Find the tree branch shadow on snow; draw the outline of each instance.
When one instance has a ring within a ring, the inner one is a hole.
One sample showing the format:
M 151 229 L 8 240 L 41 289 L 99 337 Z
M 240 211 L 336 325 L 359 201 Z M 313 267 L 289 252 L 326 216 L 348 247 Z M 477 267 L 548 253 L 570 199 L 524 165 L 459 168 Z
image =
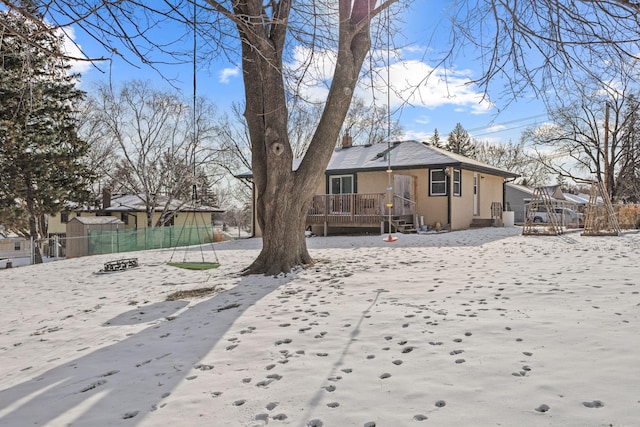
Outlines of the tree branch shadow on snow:
M 377 289 L 375 297 L 369 306 L 362 313 L 358 322 L 349 335 L 349 340 L 342 352 L 338 360 L 333 365 L 328 374 L 325 378 L 329 378 L 338 374 L 340 367 L 343 366 L 345 358 L 347 355 L 352 345 L 361 331 L 361 326 L 364 320 L 374 306 L 376 305 L 381 294 L 390 291 L 383 289 Z M 305 421 L 318 405 L 325 393 L 325 389 L 318 386 L 318 390 L 310 400 L 305 414 L 301 419 Z
M 290 275 L 283 277 L 245 276 L 236 286 L 199 303 L 164 322 L 152 325 L 130 337 L 111 345 L 103 347 L 72 361 L 65 363 L 22 383 L 0 391 L 0 425 L 14 426 L 23 425 L 46 425 L 71 424 L 80 426 L 119 425 L 133 426 L 142 421 L 145 414 L 160 407 L 164 399 L 189 375 L 194 375 L 193 369 L 211 369 L 216 360 L 203 360 L 245 310 L 296 276 Z M 154 305 L 152 312 L 155 317 L 184 306 L 184 302 L 175 301 Z M 130 324 L 136 312 L 132 310 L 114 318 L 109 327 L 118 324 Z

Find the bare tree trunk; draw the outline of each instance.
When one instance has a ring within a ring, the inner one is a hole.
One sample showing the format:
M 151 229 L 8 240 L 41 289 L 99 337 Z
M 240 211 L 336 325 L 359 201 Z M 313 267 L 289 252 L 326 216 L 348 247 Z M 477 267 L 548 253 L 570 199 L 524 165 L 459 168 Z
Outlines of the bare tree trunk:
M 42 254 L 40 249 L 39 240 L 38 222 L 36 216 L 32 213 L 34 209 L 33 203 L 29 200 L 27 203 L 27 208 L 29 212 L 29 234 L 32 239 L 34 258 L 33 260 L 34 264 L 39 264 L 43 262 Z
M 350 105 L 353 92 L 365 57 L 370 47 L 370 18 L 381 9 L 375 9 L 376 0 L 340 0 L 339 5 L 339 29 L 338 54 L 333 79 L 321 119 L 298 170 L 292 172 L 293 154 L 288 135 L 288 115 L 282 71 L 282 56 L 291 1 L 282 1 L 269 26 L 253 25 L 248 17 L 260 17 L 262 3 L 258 1 L 234 2 L 234 14 L 245 19 L 236 21 L 242 44 L 242 59 L 246 101 L 245 116 L 251 140 L 253 177 L 257 195 L 256 208 L 258 223 L 263 233 L 263 248 L 257 259 L 244 272 L 248 274 L 276 274 L 289 271 L 297 265 L 307 265 L 314 262 L 308 252 L 304 233 L 307 209 L 324 173 Z

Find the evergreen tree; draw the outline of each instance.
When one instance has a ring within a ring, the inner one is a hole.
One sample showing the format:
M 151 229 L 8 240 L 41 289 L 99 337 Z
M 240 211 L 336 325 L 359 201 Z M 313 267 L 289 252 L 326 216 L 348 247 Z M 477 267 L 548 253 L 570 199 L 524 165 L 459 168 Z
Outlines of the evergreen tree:
M 85 94 L 76 88 L 78 76 L 69 73 L 70 64 L 62 58 L 63 39 L 49 31 L 44 23 L 27 20 L 20 14 L 4 10 L 0 14 L 0 70 L 0 183 L 0 221 L 19 234 L 36 239 L 46 236 L 45 215 L 57 213 L 70 202 L 85 202 L 88 194 L 86 185 L 92 174 L 82 161 L 88 150 L 88 144 L 77 137 L 75 117 L 76 105 Z M 36 244 L 36 262 L 42 262 L 40 250 Z
M 435 147 L 438 148 L 443 148 L 442 140 L 441 139 L 438 131 L 436 127 L 432 136 L 430 139 L 430 144 Z
M 468 133 L 458 121 L 453 131 L 449 135 L 445 148 L 453 153 L 462 155 L 467 157 L 474 158 L 476 151 L 475 146 Z

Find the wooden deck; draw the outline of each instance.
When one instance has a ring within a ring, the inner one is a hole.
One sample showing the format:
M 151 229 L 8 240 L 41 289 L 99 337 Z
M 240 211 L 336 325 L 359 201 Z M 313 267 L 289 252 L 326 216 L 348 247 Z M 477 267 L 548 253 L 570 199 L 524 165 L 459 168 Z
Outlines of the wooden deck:
M 318 195 L 314 196 L 311 206 L 307 214 L 307 225 L 317 225 L 347 227 L 379 227 L 384 220 L 384 214 L 385 210 L 383 193 L 365 193 L 361 194 L 332 194 Z

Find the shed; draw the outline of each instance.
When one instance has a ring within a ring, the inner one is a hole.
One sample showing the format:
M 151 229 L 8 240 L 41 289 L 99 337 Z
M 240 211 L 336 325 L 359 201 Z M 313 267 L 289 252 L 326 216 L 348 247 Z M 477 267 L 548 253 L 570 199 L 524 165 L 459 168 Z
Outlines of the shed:
M 89 255 L 89 241 L 88 237 L 89 231 L 115 231 L 124 229 L 125 225 L 123 221 L 115 217 L 109 216 L 99 216 L 95 217 L 75 217 L 67 223 L 67 248 L 66 257 L 71 258 Z

